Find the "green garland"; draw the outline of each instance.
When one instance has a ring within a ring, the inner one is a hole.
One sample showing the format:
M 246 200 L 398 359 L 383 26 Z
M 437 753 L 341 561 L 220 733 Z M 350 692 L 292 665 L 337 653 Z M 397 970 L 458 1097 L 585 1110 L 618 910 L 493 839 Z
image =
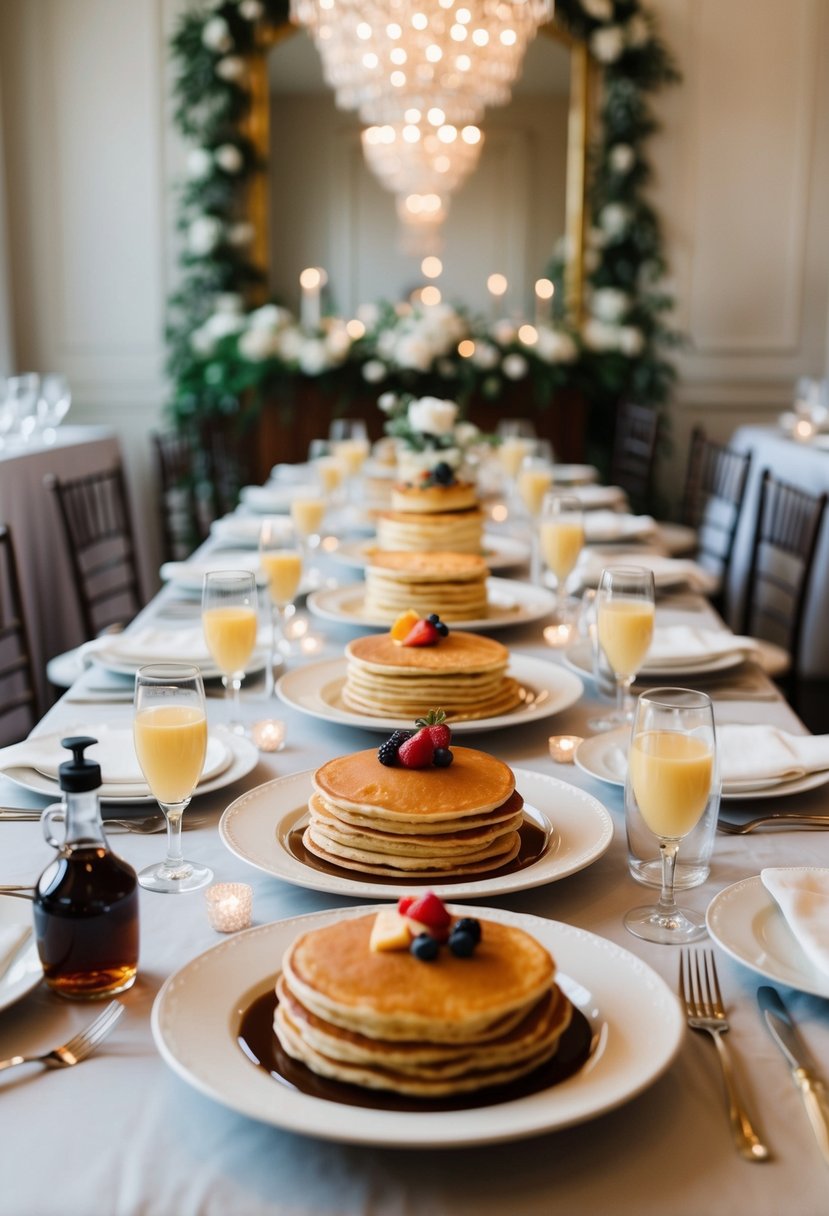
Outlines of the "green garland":
M 249 101 L 244 57 L 257 51 L 260 26 L 284 24 L 288 17 L 288 0 L 208 0 L 185 11 L 171 39 L 176 127 L 192 146 L 178 200 L 178 230 L 181 242 L 179 286 L 169 301 L 168 340 L 172 416 L 181 425 L 208 413 L 237 411 L 241 395 L 256 401 L 280 399 L 290 411 L 291 385 L 307 375 L 323 383 L 342 401 L 371 389 L 467 399 L 475 393 L 496 400 L 512 380 L 530 378 L 538 405 L 548 404 L 557 388 L 576 388 L 590 404 L 589 431 L 606 439 L 617 402 L 626 397 L 659 405 L 667 400 L 675 374 L 667 353 L 679 341 L 665 321 L 673 301 L 659 286 L 666 269 L 659 221 L 645 198 L 651 172 L 643 148 L 657 126 L 649 105 L 649 94 L 678 79 L 677 69 L 638 0 L 557 0 L 556 19 L 586 44 L 602 69 L 601 140 L 593 151 L 586 260 L 588 317 L 579 335 L 568 332 L 561 316 L 542 344 L 527 345 L 511 325 L 492 326 L 459 310 L 444 311 L 456 337 L 449 350 L 435 349 L 431 363 L 399 356 L 419 319 L 387 304 L 375 308 L 361 336 L 345 338 L 342 323 L 328 322 L 303 345 L 291 318 L 279 310 L 248 312 L 245 299 L 262 277 L 246 255 L 253 233 L 244 211 L 247 180 L 265 169 L 241 132 Z M 549 276 L 562 281 L 565 259 L 563 248 L 549 266 Z M 474 357 L 458 354 L 458 334 L 474 342 Z

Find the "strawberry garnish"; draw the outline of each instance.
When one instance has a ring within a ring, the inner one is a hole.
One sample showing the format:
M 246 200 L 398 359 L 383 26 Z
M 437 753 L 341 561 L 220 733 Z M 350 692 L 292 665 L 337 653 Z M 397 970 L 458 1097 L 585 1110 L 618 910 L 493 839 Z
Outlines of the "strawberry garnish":
M 416 726 L 428 729 L 436 749 L 447 749 L 451 740 L 451 731 L 445 720 L 445 712 L 441 709 L 432 710 L 425 716 L 416 720 Z
M 413 627 L 402 642 L 402 646 L 426 646 L 436 644 L 440 637 L 439 631 L 433 623 L 426 619 L 420 619 Z
M 410 919 L 415 921 L 433 935 L 440 938 L 448 931 L 452 921 L 452 917 L 442 900 L 432 892 L 428 892 L 413 901 L 406 910 L 405 915 Z
M 408 910 L 411 906 L 419 897 L 415 895 L 401 896 L 398 901 L 397 908 L 398 912 L 403 915 L 407 914 Z
M 428 727 L 424 728 L 402 743 L 398 751 L 398 762 L 406 768 L 417 769 L 431 767 L 434 757 L 435 747 Z

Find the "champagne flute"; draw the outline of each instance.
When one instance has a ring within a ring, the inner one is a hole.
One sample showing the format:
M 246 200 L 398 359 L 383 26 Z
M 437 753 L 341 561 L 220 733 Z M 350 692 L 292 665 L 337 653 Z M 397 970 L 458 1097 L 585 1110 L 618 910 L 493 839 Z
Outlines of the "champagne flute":
M 538 527 L 538 523 L 544 497 L 551 487 L 553 478 L 552 466 L 545 458 L 532 455 L 523 457 L 517 479 L 517 489 L 530 521 L 531 557 L 531 580 L 535 585 L 541 582 L 541 560 Z
M 655 611 L 653 571 L 643 567 L 620 567 L 602 569 L 596 599 L 596 638 L 601 654 L 614 675 L 617 705 L 615 713 L 588 723 L 595 730 L 608 730 L 624 725 L 632 719 L 629 689 L 649 650 L 653 634 Z
M 659 688 L 642 695 L 638 701 L 631 738 L 625 794 L 628 824 L 638 815 L 658 840 L 661 864 L 661 892 L 658 904 L 633 908 L 624 917 L 625 927 L 633 934 L 650 942 L 686 944 L 702 937 L 706 934 L 705 916 L 676 906 L 674 888 L 676 861 L 681 841 L 692 832 L 717 793 L 716 739 L 712 701 L 705 693 L 675 688 Z
M 307 575 L 309 585 L 319 586 L 322 577 L 319 568 L 310 564 L 321 543 L 323 524 L 327 508 L 327 502 L 324 496 L 320 494 L 296 495 L 291 499 L 290 516 L 299 539 L 304 558 L 308 562 Z
M 332 420 L 329 430 L 329 437 L 334 455 L 339 462 L 349 489 L 349 497 L 353 500 L 355 496 L 356 480 L 369 453 L 370 445 L 366 425 L 362 419 L 341 418 Z
M 282 661 L 281 656 L 291 652 L 291 646 L 286 633 L 286 623 L 295 610 L 294 602 L 299 589 L 302 570 L 302 553 L 297 543 L 295 530 L 285 518 L 266 518 L 261 523 L 259 545 L 260 568 L 266 576 L 271 608 L 271 621 L 272 627 L 270 672 L 273 685 L 273 674 Z
M 143 774 L 166 819 L 167 827 L 167 853 L 164 860 L 142 869 L 138 876 L 140 885 L 150 891 L 175 894 L 198 889 L 212 880 L 213 873 L 207 866 L 183 859 L 181 843 L 182 818 L 203 770 L 207 744 L 207 724 L 203 683 L 199 668 L 192 665 L 165 663 L 142 666 L 136 672 L 133 729 L 136 754 Z
M 555 579 L 555 588 L 557 599 L 561 599 L 567 579 L 574 569 L 584 544 L 584 521 L 582 509 L 579 499 L 573 495 L 547 492 L 542 501 L 539 531 L 541 552 L 548 568 Z
M 204 578 L 202 602 L 202 624 L 207 646 L 222 676 L 222 680 L 231 709 L 231 729 L 238 734 L 245 734 L 241 718 L 240 690 L 246 667 L 255 646 L 257 635 L 257 589 L 254 572 L 245 570 L 208 571 Z

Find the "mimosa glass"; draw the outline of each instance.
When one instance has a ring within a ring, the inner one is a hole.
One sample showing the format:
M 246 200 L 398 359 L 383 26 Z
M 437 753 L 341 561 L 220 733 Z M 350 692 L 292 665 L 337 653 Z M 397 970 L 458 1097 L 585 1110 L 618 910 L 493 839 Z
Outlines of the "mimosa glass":
M 711 700 L 705 693 L 676 688 L 659 688 L 642 695 L 638 700 L 631 737 L 625 795 L 628 817 L 637 812 L 658 841 L 661 864 L 661 894 L 657 904 L 634 908 L 624 916 L 625 927 L 633 934 L 651 942 L 686 944 L 706 935 L 705 915 L 676 906 L 674 889 L 676 861 L 681 842 L 694 830 L 718 789 L 714 716 Z
M 302 574 L 303 556 L 297 541 L 295 529 L 283 518 L 265 518 L 260 529 L 259 550 L 260 566 L 266 577 L 271 610 L 272 635 L 271 640 L 270 683 L 272 692 L 274 685 L 273 673 L 282 664 L 282 656 L 291 653 L 291 644 L 287 636 L 286 624 L 295 611 L 295 600 L 298 593 Z
M 321 544 L 324 521 L 328 505 L 326 497 L 321 492 L 315 494 L 297 495 L 292 498 L 290 509 L 290 515 L 306 564 L 306 573 L 308 584 L 315 587 L 320 585 L 322 578 L 319 568 L 313 564 L 315 555 Z
M 652 641 L 655 615 L 655 596 L 652 570 L 642 567 L 620 567 L 605 568 L 601 573 L 596 600 L 597 643 L 603 657 L 615 677 L 617 705 L 615 713 L 588 723 L 595 730 L 614 729 L 630 721 L 633 715 L 629 689 L 646 657 Z
M 135 748 L 139 764 L 152 794 L 157 800 L 167 822 L 167 853 L 165 859 L 140 871 L 137 879 L 143 888 L 155 892 L 176 894 L 197 889 L 210 882 L 214 874 L 208 867 L 183 858 L 181 842 L 182 818 L 203 770 L 207 744 L 207 724 L 203 683 L 198 667 L 181 664 L 155 664 L 140 667 L 136 674 L 133 724 Z
M 584 544 L 584 517 L 579 499 L 572 495 L 549 492 L 543 497 L 539 529 L 541 554 L 547 567 L 554 578 L 557 598 L 562 597 L 567 579 L 575 567 Z
M 202 623 L 206 642 L 211 655 L 222 676 L 222 680 L 231 709 L 231 729 L 238 734 L 245 734 L 241 718 L 240 691 L 246 668 L 255 647 L 258 628 L 256 579 L 253 571 L 230 570 L 226 571 L 211 571 L 205 574 L 202 601 Z
M 370 444 L 365 422 L 361 419 L 341 418 L 332 420 L 329 430 L 329 437 L 333 454 L 341 466 L 351 499 L 355 500 L 357 496 L 356 490 L 358 477 L 370 450 Z
M 519 469 L 516 488 L 530 521 L 531 557 L 531 580 L 535 585 L 541 582 L 541 559 L 538 527 L 544 497 L 552 485 L 553 475 L 552 465 L 545 458 L 529 455 L 524 458 Z

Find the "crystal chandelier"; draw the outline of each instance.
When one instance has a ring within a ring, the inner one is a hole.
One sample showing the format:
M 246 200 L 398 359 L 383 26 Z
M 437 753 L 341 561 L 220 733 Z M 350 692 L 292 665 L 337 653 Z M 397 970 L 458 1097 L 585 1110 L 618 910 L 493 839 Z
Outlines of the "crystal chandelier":
M 362 137 L 366 160 L 383 185 L 397 194 L 398 212 L 406 222 L 436 224 L 445 216 L 449 195 L 476 166 L 483 142 L 478 127 L 486 107 L 507 103 L 528 42 L 552 13 L 552 0 L 292 0 L 292 20 L 308 28 L 320 53 L 324 74 L 340 108 L 356 110 L 368 128 Z

